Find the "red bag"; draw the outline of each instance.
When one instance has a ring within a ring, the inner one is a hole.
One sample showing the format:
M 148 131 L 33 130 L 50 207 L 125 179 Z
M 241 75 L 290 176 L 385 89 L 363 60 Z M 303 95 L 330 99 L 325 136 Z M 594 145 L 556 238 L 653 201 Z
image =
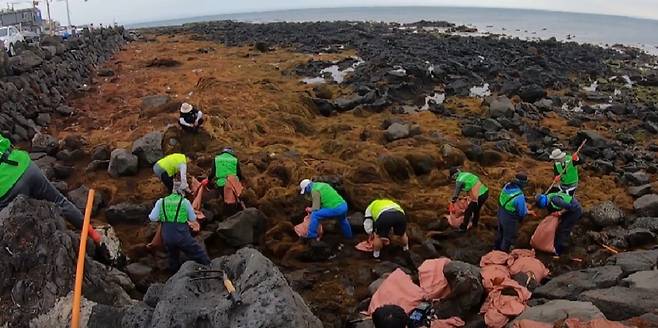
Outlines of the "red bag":
M 556 232 L 559 222 L 559 217 L 555 215 L 549 215 L 540 222 L 531 238 L 530 245 L 535 249 L 543 252 L 555 254 L 555 238 Z
M 464 220 L 464 213 L 469 204 L 469 200 L 465 198 L 461 198 L 454 203 L 449 205 L 449 214 L 444 216 L 448 221 L 449 225 L 454 228 L 459 228 Z

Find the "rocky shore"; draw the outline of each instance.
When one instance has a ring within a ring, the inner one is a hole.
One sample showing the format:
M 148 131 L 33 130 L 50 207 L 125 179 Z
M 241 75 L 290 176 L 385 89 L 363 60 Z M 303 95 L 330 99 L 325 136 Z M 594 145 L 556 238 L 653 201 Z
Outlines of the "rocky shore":
M 232 22 L 211 22 L 127 33 L 118 28 L 68 41 L 45 40 L 39 48 L 22 48 L 17 57 L 0 59 L 0 130 L 26 146 L 39 166 L 81 208 L 88 188 L 98 189 L 93 222 L 111 224 L 128 259 L 113 269 L 89 259 L 83 318 L 89 327 L 229 326 L 234 327 L 370 327 L 370 321 L 358 321 L 382 280 L 398 267 L 410 273 L 425 259 L 448 257 L 455 262 L 445 274 L 458 292 L 435 306 L 441 317 L 459 316 L 471 327 L 483 327 L 480 258 L 491 250 L 496 227 L 496 202 L 485 203 L 480 229 L 467 235 L 455 234 L 443 218 L 452 189 L 447 169 L 458 164 L 480 175 L 496 197 L 504 183 L 520 170 L 530 176 L 528 195 L 545 191 L 553 176 L 548 154 L 555 147 L 574 150 L 585 139 L 581 184 L 577 196 L 587 212 L 574 231 L 571 252 L 557 260 L 545 253 L 537 256 L 551 270 L 551 277 L 528 287 L 534 293 L 520 318 L 555 323 L 570 315 L 586 321 L 601 315 L 631 327 L 658 325 L 655 300 L 658 233 L 658 59 L 630 48 L 604 48 L 550 40 L 535 42 L 489 36 L 452 35 L 447 22 L 396 24 L 348 22 L 251 24 Z M 209 191 L 204 198 L 205 219 L 198 237 L 214 260 L 211 267 L 228 271 L 245 303 L 237 308 L 227 299 L 220 280 L 191 281 L 199 266 L 188 262 L 172 277 L 165 275 L 166 258 L 143 248 L 156 233 L 145 217 L 164 189 L 149 168 L 162 154 L 178 151 L 195 156 L 189 172 L 200 179 L 208 173 L 214 155 L 226 145 L 236 148 L 246 179 L 245 203 L 253 207 L 227 218 L 217 194 Z M 0 213 L 1 264 L 5 281 L 0 298 L 0 322 L 13 326 L 60 326 L 66 324 L 77 240 L 50 204 L 20 198 Z M 292 227 L 303 219 L 305 203 L 295 186 L 307 176 L 334 184 L 348 202 L 355 240 L 345 241 L 333 222 L 326 223 L 323 241 L 309 245 L 299 241 Z M 352 247 L 366 237 L 361 226 L 362 211 L 373 198 L 385 196 L 397 199 L 410 216 L 411 259 L 396 248 L 385 249 L 379 263 Z M 175 125 L 178 107 L 183 100 L 199 106 L 208 119 L 202 133 L 183 134 Z M 520 230 L 517 246 L 526 249 L 539 219 L 527 219 Z

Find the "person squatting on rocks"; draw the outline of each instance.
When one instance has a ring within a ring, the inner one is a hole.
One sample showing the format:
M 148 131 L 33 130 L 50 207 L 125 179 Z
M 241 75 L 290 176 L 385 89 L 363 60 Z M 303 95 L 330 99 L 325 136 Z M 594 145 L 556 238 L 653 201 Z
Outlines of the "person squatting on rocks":
M 373 235 L 373 254 L 374 258 L 379 258 L 380 252 L 383 247 L 382 237 L 388 237 L 392 229 L 393 231 L 392 240 L 403 246 L 404 251 L 409 251 L 408 238 L 406 233 L 407 219 L 404 211 L 401 206 L 391 200 L 385 199 L 379 199 L 372 201 L 365 211 L 364 229 L 369 235 Z
M 189 132 L 197 132 L 200 128 L 204 121 L 203 117 L 203 113 L 189 103 L 183 103 L 180 108 L 180 113 L 179 124 L 184 131 Z
M 184 155 L 179 153 L 175 153 L 166 156 L 155 163 L 153 167 L 153 170 L 156 176 L 160 178 L 170 194 L 172 193 L 174 184 L 174 177 L 176 173 L 180 173 L 181 186 L 182 190 L 189 192 L 189 187 L 186 174 L 188 158 Z
M 559 149 L 554 149 L 548 158 L 555 161 L 554 166 L 554 183 L 558 186 L 557 190 L 568 193 L 569 195 L 573 196 L 578 186 L 579 179 L 579 175 L 577 167 L 581 162 L 578 154 L 568 154 Z
M 541 194 L 536 197 L 538 208 L 546 208 L 551 214 L 559 216 L 559 223 L 556 232 L 554 246 L 555 244 L 556 255 L 561 255 L 568 249 L 570 240 L 571 232 L 575 225 L 580 219 L 582 216 L 582 207 L 575 197 L 565 192 L 555 192 L 547 195 Z
M 372 320 L 375 328 L 403 328 L 407 327 L 407 323 L 409 318 L 405 312 L 403 308 L 397 305 L 385 305 L 378 308 L 373 312 L 372 316 Z
M 497 234 L 494 249 L 509 252 L 515 243 L 519 226 L 523 220 L 528 214 L 535 215 L 533 211 L 529 211 L 525 200 L 525 196 L 522 189 L 529 183 L 526 174 L 520 173 L 516 175 L 514 180 L 504 185 L 499 198 L 499 207 L 497 215 L 498 219 Z
M 233 149 L 229 147 L 225 147 L 222 152 L 216 156 L 207 181 L 202 182 L 203 185 L 210 185 L 212 189 L 215 187 L 219 188 L 220 194 L 225 196 L 225 188 L 230 187 L 229 183 L 239 183 L 244 180 L 241 172 L 239 160 Z M 235 214 L 238 210 L 238 203 L 236 203 L 229 205 L 225 203 L 226 216 L 230 216 L 230 214 Z M 231 181 L 234 177 L 238 181 Z
M 80 210 L 57 190 L 44 175 L 38 166 L 32 162 L 30 156 L 27 152 L 13 148 L 11 141 L 0 134 L 0 210 L 6 208 L 18 195 L 24 195 L 39 200 L 45 200 L 56 204 L 62 211 L 64 218 L 70 222 L 76 229 L 82 229 L 84 218 Z M 91 225 L 88 232 L 88 236 L 92 239 L 96 246 L 96 256 L 99 261 L 107 264 L 110 260 L 110 253 L 101 236 Z
M 174 190 L 169 196 L 159 199 L 149 215 L 149 219 L 154 222 L 160 222 L 162 227 L 162 238 L 169 261 L 169 269 L 171 273 L 176 273 L 181 266 L 180 259 L 180 250 L 190 259 L 204 265 L 210 264 L 209 257 L 200 245 L 192 236 L 187 222 L 196 222 L 196 215 L 190 202 L 183 196 L 184 192 L 181 183 L 175 182 Z
M 300 194 L 305 195 L 310 195 L 312 200 L 312 207 L 305 210 L 310 214 L 310 222 L 307 237 L 309 239 L 316 239 L 318 226 L 321 220 L 332 218 L 338 218 L 342 232 L 345 238 L 352 239 L 352 234 L 351 227 L 347 218 L 347 214 L 348 208 L 347 204 L 341 195 L 329 184 L 321 182 L 313 182 L 309 179 L 305 179 L 300 182 Z
M 469 204 L 464 213 L 464 220 L 459 230 L 463 232 L 473 227 L 477 227 L 479 221 L 481 209 L 489 196 L 489 192 L 488 187 L 481 182 L 478 176 L 472 173 L 463 171 L 457 168 L 453 168 L 449 171 L 451 176 L 456 182 L 455 189 L 451 199 L 451 204 L 454 204 L 457 200 L 461 192 L 469 193 Z

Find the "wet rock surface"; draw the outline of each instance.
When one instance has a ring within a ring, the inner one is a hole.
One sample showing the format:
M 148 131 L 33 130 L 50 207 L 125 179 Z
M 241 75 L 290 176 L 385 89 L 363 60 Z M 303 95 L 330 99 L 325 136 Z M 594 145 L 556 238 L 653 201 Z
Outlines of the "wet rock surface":
M 27 327 L 27 323 L 36 316 L 50 311 L 59 299 L 66 296 L 72 291 L 76 267 L 77 250 L 79 242 L 78 234 L 67 229 L 58 209 L 46 202 L 26 199 L 21 196 L 0 212 L 0 236 L 4 251 L 0 253 L 0 271 L 4 277 L 2 282 L 3 300 L 14 300 L 8 303 L 2 302 L 1 321 L 13 327 Z M 83 284 L 83 296 L 98 303 L 119 306 L 131 302 L 125 287 L 132 284 L 125 274 L 112 270 L 88 257 L 85 266 L 86 278 Z

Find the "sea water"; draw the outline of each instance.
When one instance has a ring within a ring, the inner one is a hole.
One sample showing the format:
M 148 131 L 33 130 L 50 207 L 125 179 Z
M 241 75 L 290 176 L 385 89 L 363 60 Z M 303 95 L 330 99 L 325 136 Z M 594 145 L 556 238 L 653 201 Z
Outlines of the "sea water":
M 658 56 L 658 20 L 643 19 L 619 16 L 559 12 L 521 9 L 468 8 L 460 7 L 359 7 L 354 8 L 305 9 L 196 17 L 127 25 L 132 28 L 179 25 L 187 23 L 220 20 L 232 20 L 250 22 L 280 22 L 284 21 L 295 22 L 348 20 L 355 21 L 376 21 L 409 23 L 421 20 L 439 20 L 476 27 L 482 32 L 501 34 L 529 40 L 555 38 L 559 40 L 567 40 L 604 46 L 616 44 L 622 44 L 637 47 Z

